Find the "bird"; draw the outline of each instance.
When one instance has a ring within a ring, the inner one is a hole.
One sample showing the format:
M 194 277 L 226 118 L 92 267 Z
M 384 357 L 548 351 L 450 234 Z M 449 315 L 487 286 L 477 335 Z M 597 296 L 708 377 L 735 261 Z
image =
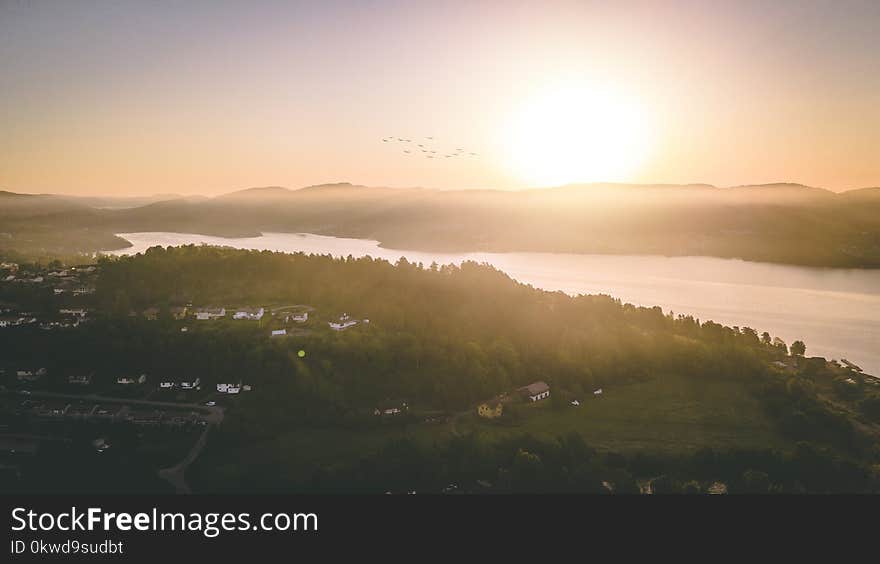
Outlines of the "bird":
M 427 140 L 433 140 L 433 137 L 426 137 Z
M 409 153 L 412 151 L 408 150 L 404 150 L 403 152 L 408 154 Z

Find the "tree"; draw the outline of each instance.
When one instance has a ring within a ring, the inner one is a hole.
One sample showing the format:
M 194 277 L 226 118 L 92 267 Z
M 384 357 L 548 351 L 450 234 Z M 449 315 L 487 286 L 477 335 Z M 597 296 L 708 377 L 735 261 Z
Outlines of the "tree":
M 804 356 L 806 351 L 806 347 L 803 341 L 797 340 L 791 344 L 790 351 L 792 355 L 797 356 Z
M 747 493 L 758 494 L 765 494 L 769 492 L 770 486 L 770 482 L 768 474 L 764 472 L 751 469 L 744 471 L 742 476 L 742 480 L 744 491 Z
M 788 354 L 788 348 L 784 340 L 778 337 L 774 337 L 772 342 L 772 346 L 784 354 Z
M 539 485 L 543 467 L 540 457 L 523 449 L 519 449 L 514 459 L 511 469 L 511 481 L 514 489 L 520 491 L 535 491 Z

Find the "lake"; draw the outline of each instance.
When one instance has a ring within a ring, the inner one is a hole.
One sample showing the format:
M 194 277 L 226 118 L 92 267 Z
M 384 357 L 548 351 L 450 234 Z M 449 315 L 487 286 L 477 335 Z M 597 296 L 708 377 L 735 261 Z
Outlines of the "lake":
M 110 254 L 134 254 L 156 245 L 206 244 L 249 249 L 381 258 L 394 262 L 402 256 L 411 262 L 457 264 L 467 260 L 489 263 L 519 281 L 546 290 L 560 290 L 570 294 L 608 294 L 635 305 L 660 306 L 665 311 L 690 314 L 698 318 L 733 326 L 746 326 L 778 336 L 789 343 L 800 338 L 807 344 L 807 355 L 849 359 L 871 374 L 880 375 L 880 270 L 816 268 L 780 265 L 707 257 L 668 257 L 649 255 L 592 255 L 549 253 L 437 253 L 382 248 L 377 241 L 304 234 L 268 233 L 252 238 L 228 238 L 191 234 L 153 232 L 118 234 L 134 246 Z

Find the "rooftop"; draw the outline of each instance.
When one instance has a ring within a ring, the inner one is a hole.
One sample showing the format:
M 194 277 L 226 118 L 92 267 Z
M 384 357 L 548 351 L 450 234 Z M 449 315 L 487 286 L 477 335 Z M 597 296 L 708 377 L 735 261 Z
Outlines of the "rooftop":
M 549 385 L 542 381 L 538 381 L 523 387 L 519 390 L 524 391 L 531 395 L 536 395 L 540 394 L 549 390 Z

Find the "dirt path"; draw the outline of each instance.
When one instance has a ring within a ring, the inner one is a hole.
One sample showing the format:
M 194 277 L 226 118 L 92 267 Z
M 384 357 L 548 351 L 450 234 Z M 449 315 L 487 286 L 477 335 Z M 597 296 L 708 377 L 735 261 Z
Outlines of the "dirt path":
M 191 494 L 192 492 L 185 480 L 185 474 L 186 470 L 198 457 L 206 445 L 208 434 L 215 423 L 208 423 L 199 437 L 185 457 L 173 467 L 159 470 L 158 473 L 159 477 L 171 484 L 177 494 Z M 221 412 L 221 421 L 222 419 L 222 410 Z

